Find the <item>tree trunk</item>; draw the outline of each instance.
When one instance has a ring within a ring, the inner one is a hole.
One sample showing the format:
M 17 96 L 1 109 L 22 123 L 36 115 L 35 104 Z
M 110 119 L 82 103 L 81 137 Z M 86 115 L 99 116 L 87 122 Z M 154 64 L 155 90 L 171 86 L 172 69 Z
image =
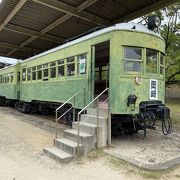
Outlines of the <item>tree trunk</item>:
M 180 70 L 178 71 L 173 74 L 168 78 L 167 83 L 172 79 L 175 75 L 180 74 Z

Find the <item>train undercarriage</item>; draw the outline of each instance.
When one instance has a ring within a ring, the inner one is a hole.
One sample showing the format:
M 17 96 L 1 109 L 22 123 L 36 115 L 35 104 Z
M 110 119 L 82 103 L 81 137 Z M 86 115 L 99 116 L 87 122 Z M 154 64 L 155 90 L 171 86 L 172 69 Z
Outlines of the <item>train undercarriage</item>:
M 130 135 L 136 133 L 138 133 L 138 131 L 142 131 L 144 132 L 144 136 L 146 136 L 147 129 L 150 129 L 155 130 L 157 121 L 161 122 L 161 128 L 164 135 L 166 135 L 170 133 L 172 129 L 172 123 L 170 117 L 170 110 L 166 107 L 163 105 L 161 101 L 147 101 L 145 102 L 141 102 L 139 106 L 140 112 L 139 114 L 122 114 L 124 115 L 111 114 L 111 120 L 112 124 L 111 128 L 112 136 L 118 136 L 122 134 L 126 134 Z M 13 100 L 6 99 L 5 97 L 0 97 L 0 106 L 8 105 L 9 106 L 15 106 L 16 109 L 24 113 L 36 113 L 45 115 L 50 114 L 55 114 L 55 110 L 62 104 L 58 103 L 48 102 L 37 101 L 33 101 L 30 103 L 21 101 Z M 72 121 L 73 112 L 71 110 L 64 118 L 63 116 L 62 122 L 71 125 Z M 72 106 L 71 103 L 63 108 L 59 114 L 61 114 L 64 112 Z M 76 109 L 75 113 L 77 118 L 77 115 L 80 110 L 81 109 Z
M 161 122 L 161 128 L 164 135 L 167 135 L 171 133 L 172 127 L 172 122 L 170 118 L 170 109 L 163 105 L 161 101 L 147 101 L 145 102 L 140 103 L 140 112 L 141 113 L 132 115 L 128 114 L 122 115 L 112 115 L 112 134 L 113 136 L 117 136 L 123 133 L 131 135 L 129 134 L 137 133 L 141 130 L 144 131 L 144 136 L 146 136 L 146 132 L 148 128 L 149 129 L 156 130 L 156 126 L 155 126 L 158 121 Z

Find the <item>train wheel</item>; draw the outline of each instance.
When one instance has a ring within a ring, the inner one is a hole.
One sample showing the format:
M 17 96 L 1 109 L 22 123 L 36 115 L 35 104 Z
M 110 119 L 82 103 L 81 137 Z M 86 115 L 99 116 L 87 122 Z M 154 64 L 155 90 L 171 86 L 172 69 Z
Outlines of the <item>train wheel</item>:
M 6 104 L 6 99 L 0 99 L 0 105 L 3 106 Z
M 29 113 L 31 111 L 31 107 L 30 103 L 23 103 L 21 110 L 21 111 L 25 113 Z

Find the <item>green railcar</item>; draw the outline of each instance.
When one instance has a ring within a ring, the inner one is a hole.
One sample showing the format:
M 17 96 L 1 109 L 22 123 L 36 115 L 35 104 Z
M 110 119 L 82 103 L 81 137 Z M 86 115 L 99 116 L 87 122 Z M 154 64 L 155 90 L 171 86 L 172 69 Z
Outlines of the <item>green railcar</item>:
M 19 99 L 20 95 L 20 89 L 18 79 L 19 64 L 15 64 L 17 65 L 14 65 L 0 69 L 0 105 L 2 105 L 8 102 L 8 103 L 15 102 Z M 20 74 L 19 77 L 20 79 Z
M 165 102 L 165 75 L 164 68 L 165 64 L 164 60 L 165 46 L 164 40 L 156 33 L 141 25 L 124 23 L 109 27 L 85 36 L 33 57 L 21 62 L 20 65 L 20 98 L 18 106 L 25 111 L 29 111 L 33 109 L 45 111 L 49 108 L 63 103 L 81 89 L 85 88 L 85 99 L 81 99 L 80 95 L 76 98 L 80 100 L 75 106 L 76 109 L 82 109 L 86 104 L 94 99 L 101 92 L 108 87 L 109 89 L 108 93 L 103 96 L 101 100 L 103 101 L 108 99 L 109 108 L 112 124 L 117 128 L 128 127 L 128 131 L 134 131 L 134 126 L 137 126 L 137 130 L 145 126 L 143 119 L 149 119 L 149 126 L 152 126 L 156 118 L 164 119 L 165 117 L 169 118 L 169 110 L 164 106 Z M 1 91 L 6 90 L 2 88 Z

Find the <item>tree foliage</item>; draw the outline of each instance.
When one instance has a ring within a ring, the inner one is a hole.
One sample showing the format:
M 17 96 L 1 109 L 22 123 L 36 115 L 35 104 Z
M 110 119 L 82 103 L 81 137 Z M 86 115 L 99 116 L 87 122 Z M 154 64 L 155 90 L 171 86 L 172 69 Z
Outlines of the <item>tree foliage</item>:
M 166 69 L 165 67 L 166 73 L 166 79 L 167 81 L 176 80 L 180 80 L 180 2 L 177 3 L 164 8 L 152 13 L 142 17 L 139 22 L 147 24 L 147 22 L 148 16 L 153 14 L 157 15 L 161 18 L 162 22 L 162 25 L 158 28 L 159 32 L 165 41 L 166 63 Z

